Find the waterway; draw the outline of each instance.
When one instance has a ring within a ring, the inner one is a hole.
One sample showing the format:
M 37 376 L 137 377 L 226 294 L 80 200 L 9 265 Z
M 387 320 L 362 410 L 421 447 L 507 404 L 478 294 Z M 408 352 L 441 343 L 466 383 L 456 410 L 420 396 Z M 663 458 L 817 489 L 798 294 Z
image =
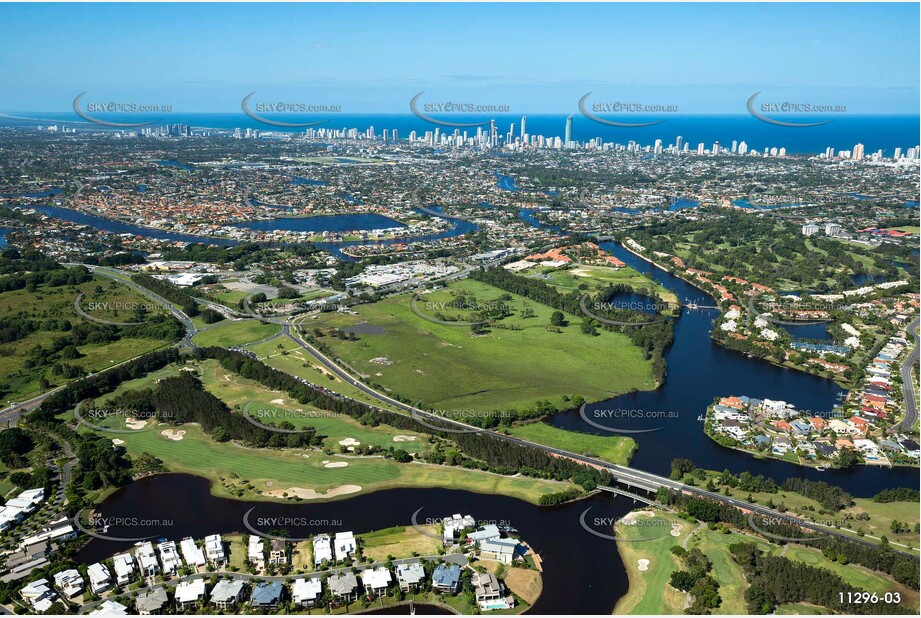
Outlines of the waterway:
M 522 539 L 542 555 L 544 590 L 532 611 L 539 614 L 610 614 L 618 599 L 627 591 L 627 577 L 613 541 L 603 540 L 586 532 L 580 525 L 580 515 L 591 507 L 587 520 L 621 517 L 634 507 L 629 499 L 606 494 L 559 507 L 539 507 L 514 498 L 445 489 L 394 489 L 359 496 L 346 500 L 323 503 L 301 503 L 245 502 L 216 497 L 210 494 L 208 480 L 187 475 L 169 474 L 139 480 L 117 491 L 98 509 L 100 516 L 139 525 L 111 525 L 105 535 L 129 538 L 144 537 L 167 538 L 177 541 L 189 536 L 200 539 L 209 534 L 247 533 L 243 516 L 254 507 L 248 521 L 259 530 L 259 519 L 270 520 L 275 528 L 285 528 L 290 538 L 304 538 L 318 533 L 350 530 L 358 534 L 393 526 L 409 526 L 415 512 L 422 507 L 416 521 L 421 524 L 456 513 L 470 514 L 478 521 L 507 523 L 518 530 Z M 132 541 L 111 541 L 94 538 L 74 557 L 78 563 L 92 563 L 130 548 Z M 296 524 L 286 528 L 282 521 Z
M 622 433 L 614 431 L 609 435 L 628 435 L 638 442 L 639 448 L 631 463 L 634 467 L 667 476 L 672 458 L 685 456 L 704 468 L 720 470 L 728 469 L 737 474 L 743 471 L 770 476 L 780 482 L 789 477 L 802 477 L 837 484 L 856 496 L 871 496 L 882 489 L 900 486 L 917 487 L 919 474 L 918 469 L 859 466 L 849 470 L 829 470 L 824 472 L 772 459 L 757 459 L 748 454 L 720 446 L 704 434 L 702 422 L 697 420 L 717 396 L 746 395 L 787 401 L 804 410 L 827 414 L 835 406 L 844 390 L 833 381 L 771 364 L 721 347 L 710 339 L 711 323 L 718 315 L 716 310 L 684 308 L 675 323 L 673 344 L 666 353 L 667 377 L 663 385 L 655 391 L 638 391 L 586 406 L 586 416 L 593 421 L 613 429 L 634 431 L 651 430 L 644 433 Z M 638 271 L 647 273 L 660 284 L 674 292 L 682 302 L 711 306 L 716 303 L 708 294 L 631 253 L 616 243 L 604 242 L 600 246 Z M 603 435 L 604 431 L 590 426 L 577 410 L 553 416 L 548 422 L 558 427 Z

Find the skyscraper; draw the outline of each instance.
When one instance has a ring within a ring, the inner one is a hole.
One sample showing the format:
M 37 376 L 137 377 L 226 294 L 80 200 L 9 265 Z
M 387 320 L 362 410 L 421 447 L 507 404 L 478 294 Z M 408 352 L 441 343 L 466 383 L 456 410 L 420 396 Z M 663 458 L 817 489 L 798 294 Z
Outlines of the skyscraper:
M 683 136 L 678 135 L 676 139 L 675 145 L 676 147 L 676 151 L 680 151 L 682 147 L 683 143 Z
M 521 139 L 523 143 L 526 139 L 526 116 L 522 116 L 521 121 Z
M 864 144 L 856 144 L 852 152 L 852 160 L 862 160 L 864 157 Z
M 571 147 L 572 135 L 572 122 L 573 116 L 569 115 L 566 120 L 564 138 L 564 147 L 568 148 Z

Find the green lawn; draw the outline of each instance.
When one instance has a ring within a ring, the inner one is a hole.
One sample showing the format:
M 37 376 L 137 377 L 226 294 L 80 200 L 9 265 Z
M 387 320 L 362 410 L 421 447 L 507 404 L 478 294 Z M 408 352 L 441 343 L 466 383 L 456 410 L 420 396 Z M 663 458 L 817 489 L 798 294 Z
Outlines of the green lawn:
M 580 395 L 593 402 L 636 389 L 647 390 L 655 387 L 650 362 L 643 359 L 641 351 L 623 334 L 603 331 L 595 337 L 580 333 L 581 317 L 568 316 L 568 323 L 559 334 L 548 330 L 552 309 L 512 294 L 508 303 L 514 315 L 501 321 L 504 328 L 493 328 L 485 335 L 473 335 L 469 327 L 434 323 L 413 314 L 410 294 L 403 294 L 372 304 L 355 307 L 356 314 L 328 313 L 304 326 L 309 332 L 318 327 L 326 334 L 320 339 L 351 367 L 396 394 L 451 415 L 452 411 L 526 409 L 543 399 L 561 407 L 563 395 Z M 475 295 L 478 303 L 492 303 L 505 292 L 473 280 L 463 280 L 419 299 L 418 308 L 433 317 L 438 307 L 455 299 L 452 293 L 464 292 Z M 353 326 L 362 321 L 386 329 L 386 334 L 360 334 L 355 342 L 330 336 L 331 329 Z M 535 317 L 520 317 L 526 306 Z M 447 311 L 464 319 L 463 311 Z
M 264 323 L 254 320 L 241 320 L 243 321 L 222 322 L 195 336 L 193 340 L 196 344 L 205 347 L 211 346 L 228 347 L 241 346 L 270 336 L 280 331 L 282 326 Z
M 636 292 L 656 297 L 667 303 L 678 303 L 678 297 L 668 289 L 630 267 L 618 268 L 582 264 L 567 268 L 533 268 L 524 272 L 526 276 L 543 280 L 565 292 L 580 290 L 584 293 L 591 293 L 600 288 L 612 284 L 628 285 Z M 543 276 L 537 278 L 537 273 Z M 650 265 L 650 269 L 655 268 Z
M 538 443 L 585 455 L 592 456 L 612 463 L 624 465 L 628 464 L 636 448 L 636 442 L 631 438 L 622 436 L 606 435 L 596 435 L 565 430 L 557 428 L 542 422 L 536 422 L 511 428 L 508 432 L 512 435 Z

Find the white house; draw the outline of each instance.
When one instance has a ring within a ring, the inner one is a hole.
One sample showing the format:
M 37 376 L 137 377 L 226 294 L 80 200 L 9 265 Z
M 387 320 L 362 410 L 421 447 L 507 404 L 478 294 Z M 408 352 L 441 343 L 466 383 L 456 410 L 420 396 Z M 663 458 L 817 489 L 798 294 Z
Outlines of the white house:
M 248 560 L 256 569 L 263 569 L 265 566 L 265 551 L 263 539 L 260 536 L 250 535 L 248 542 Z
M 400 563 L 396 565 L 396 576 L 401 590 L 405 592 L 417 590 L 420 586 L 425 577 L 425 571 L 419 560 L 407 563 Z
M 54 574 L 55 587 L 63 593 L 65 597 L 72 597 L 81 592 L 84 588 L 84 580 L 76 569 L 70 569 Z
M 57 594 L 49 587 L 47 579 L 40 579 L 26 585 L 20 592 L 21 598 L 29 604 L 36 612 L 43 613 L 49 610 L 54 602 L 58 600 Z
M 135 554 L 142 577 L 152 577 L 157 575 L 160 569 L 153 546 L 151 542 L 141 542 L 136 545 Z
M 161 564 L 164 575 L 175 575 L 182 566 L 182 561 L 174 541 L 168 540 L 157 545 L 157 549 L 160 555 Z
M 128 615 L 127 607 L 122 604 L 112 600 L 106 600 L 94 610 L 87 615 L 112 616 L 117 616 Z
M 205 537 L 205 553 L 208 561 L 215 565 L 223 565 L 226 561 L 226 555 L 224 549 L 222 538 L 220 534 L 214 534 Z
M 177 586 L 175 590 L 175 599 L 177 608 L 184 609 L 203 601 L 206 593 L 206 583 L 204 578 L 181 581 Z
M 191 537 L 189 537 L 182 540 L 180 544 L 181 553 L 186 565 L 196 568 L 205 566 L 206 562 L 204 554 Z
M 116 581 L 120 587 L 128 584 L 132 580 L 135 566 L 134 560 L 130 553 L 124 553 L 113 556 L 113 564 L 116 575 Z
M 463 516 L 460 514 L 455 514 L 450 517 L 443 518 L 444 531 L 443 536 L 443 541 L 446 546 L 453 545 L 456 538 L 466 529 L 474 528 L 476 523 L 473 517 L 469 515 Z
M 352 531 L 347 532 L 340 532 L 336 533 L 334 543 L 335 554 L 336 560 L 345 560 L 356 550 L 356 542 Z
M 323 534 L 313 537 L 313 560 L 316 567 L 322 564 L 324 560 L 332 563 L 333 559 L 332 540 L 328 534 Z
M 382 596 L 387 594 L 387 590 L 392 581 L 392 576 L 389 570 L 385 566 L 381 566 L 374 569 L 367 569 L 361 572 L 361 577 L 363 585 L 367 594 L 375 597 Z
M 310 607 L 314 606 L 322 594 L 322 582 L 318 577 L 308 578 L 300 578 L 295 580 L 292 587 L 292 600 L 295 605 L 301 607 Z
M 105 565 L 101 563 L 95 563 L 88 566 L 87 573 L 90 583 L 90 590 L 95 594 L 99 594 L 109 589 L 112 585 L 111 573 Z

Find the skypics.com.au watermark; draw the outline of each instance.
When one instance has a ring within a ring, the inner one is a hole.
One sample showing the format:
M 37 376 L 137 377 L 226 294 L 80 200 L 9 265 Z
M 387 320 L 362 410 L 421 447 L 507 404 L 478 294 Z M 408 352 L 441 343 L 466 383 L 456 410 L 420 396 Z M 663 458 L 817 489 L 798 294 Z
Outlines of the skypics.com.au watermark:
M 306 128 L 321 125 L 329 121 L 326 119 L 313 121 L 295 122 L 284 121 L 263 116 L 262 114 L 333 114 L 342 112 L 342 106 L 335 104 L 311 103 L 300 101 L 292 101 L 282 100 L 258 102 L 252 100 L 256 93 L 251 91 L 241 102 L 241 109 L 249 117 L 261 123 L 271 126 L 282 128 Z
M 809 520 L 798 516 L 778 515 L 758 515 L 751 513 L 748 518 L 749 526 L 763 536 L 777 540 L 795 542 L 811 542 L 823 538 L 822 536 L 804 537 L 806 536 L 795 537 L 779 535 L 764 529 L 776 526 L 783 526 L 801 529 L 808 529 L 812 527 L 821 527 L 838 529 L 844 527 L 847 522 L 843 520 L 831 519 L 817 519 Z
M 629 513 L 622 517 L 587 517 L 593 507 L 589 507 L 580 514 L 579 521 L 580 526 L 587 532 L 599 538 L 616 542 L 643 542 L 659 540 L 668 536 L 678 536 L 675 532 L 681 530 L 676 525 L 656 516 L 648 517 L 641 513 Z M 618 524 L 644 530 L 644 532 L 628 535 L 620 536 L 612 533 Z
M 253 407 L 251 401 L 244 406 L 242 412 L 244 417 L 247 421 L 256 426 L 271 432 L 291 434 L 312 433 L 316 430 L 310 425 L 301 428 L 296 428 L 298 422 L 320 419 L 338 419 L 347 418 L 346 414 L 328 410 L 287 410 L 275 408 L 269 408 Z M 290 429 L 266 424 L 270 422 L 275 423 L 286 423 L 296 427 Z
M 297 516 L 254 516 L 253 513 L 257 507 L 253 507 L 244 514 L 243 524 L 246 529 L 255 535 L 267 539 L 294 542 L 307 541 L 319 534 L 323 534 L 344 526 L 343 520 Z
M 145 416 L 139 411 L 135 409 L 109 408 L 88 408 L 84 410 L 82 402 L 74 408 L 74 418 L 80 423 L 94 430 L 111 433 L 122 433 L 127 434 L 140 432 L 147 429 L 163 420 L 168 420 L 172 418 L 172 413 L 161 411 L 158 416 Z M 99 421 L 110 418 L 115 418 L 121 420 L 127 428 L 121 429 L 96 424 L 91 421 Z
M 676 104 L 659 104 L 634 101 L 602 101 L 589 104 L 588 99 L 593 92 L 588 92 L 578 102 L 579 109 L 583 116 L 595 122 L 609 126 L 632 128 L 650 126 L 663 123 L 666 119 L 660 119 L 642 122 L 625 122 L 602 117 L 597 114 L 638 114 L 642 115 L 651 114 L 676 113 L 680 110 Z
M 431 430 L 448 433 L 478 433 L 491 430 L 490 428 L 478 426 L 486 419 L 492 425 L 505 420 L 509 421 L 514 420 L 513 415 L 507 411 L 488 411 L 468 409 L 427 409 L 419 407 L 421 402 L 417 402 L 412 408 L 410 414 L 418 423 Z
M 506 104 L 484 103 L 479 103 L 445 100 L 441 101 L 425 102 L 419 101 L 425 93 L 423 91 L 414 96 L 410 102 L 410 110 L 417 117 L 430 123 L 446 127 L 463 128 L 481 127 L 490 124 L 489 120 L 477 122 L 460 122 L 433 117 L 429 114 L 502 114 L 511 112 L 510 106 Z
M 134 122 L 120 122 L 98 118 L 93 114 L 130 114 L 153 113 L 169 113 L 173 111 L 172 105 L 159 103 L 142 103 L 134 101 L 109 100 L 105 101 L 89 101 L 84 104 L 82 99 L 88 92 L 83 92 L 74 99 L 72 105 L 73 111 L 80 117 L 87 121 L 101 126 L 113 128 L 139 128 L 156 124 L 160 121 Z
M 663 429 L 667 423 L 679 417 L 678 411 L 649 410 L 630 408 L 594 408 L 589 411 L 589 404 L 583 404 L 580 409 L 580 416 L 588 424 L 598 429 L 612 433 L 636 434 L 653 432 Z M 637 429 L 625 427 L 622 423 L 627 420 L 632 421 L 645 421 L 656 426 L 648 428 Z
M 79 511 L 72 519 L 75 528 L 90 536 L 102 540 L 118 542 L 137 542 L 147 540 L 161 536 L 166 528 L 174 526 L 175 522 L 171 519 L 128 517 L 106 517 L 96 514 L 87 517 L 86 524 L 81 520 L 81 515 Z M 109 531 L 113 528 L 117 530 L 126 529 L 140 531 L 142 535 L 129 537 L 119 535 Z
M 788 120 L 781 120 L 773 116 L 780 114 L 826 114 L 847 113 L 847 105 L 823 103 L 801 100 L 779 100 L 755 102 L 761 93 L 760 91 L 753 94 L 746 103 L 747 110 L 752 116 L 764 122 L 778 126 L 797 128 L 820 126 L 831 123 L 832 119 L 810 122 L 796 122 Z

